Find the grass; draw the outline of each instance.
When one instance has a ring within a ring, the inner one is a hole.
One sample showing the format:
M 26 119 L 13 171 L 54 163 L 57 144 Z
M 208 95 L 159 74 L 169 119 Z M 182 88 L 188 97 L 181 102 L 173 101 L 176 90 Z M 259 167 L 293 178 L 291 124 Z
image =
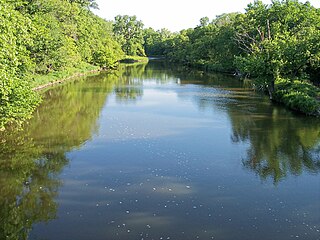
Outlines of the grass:
M 91 72 L 99 71 L 101 67 L 91 65 L 87 63 L 82 63 L 76 67 L 71 68 L 67 68 L 63 70 L 59 71 L 54 71 L 49 73 L 45 75 L 39 74 L 32 75 L 31 78 L 30 84 L 31 88 L 35 89 L 48 84 L 54 84 L 52 83 L 63 81 L 67 79 L 83 75 L 87 75 Z M 149 62 L 147 57 L 135 56 L 128 56 L 128 55 L 123 58 L 120 62 L 125 63 L 145 63 Z
M 276 90 L 274 94 L 275 100 L 282 103 L 288 107 L 294 110 L 304 113 L 308 115 L 320 115 L 320 100 L 319 102 L 320 94 L 320 89 L 316 87 L 309 82 L 296 80 L 292 81 L 285 79 L 280 79 L 276 81 Z
M 142 62 L 146 62 L 150 61 L 148 59 L 148 57 L 134 56 L 130 56 L 126 55 L 122 60 L 119 61 L 122 63 L 129 63 Z
M 77 76 L 86 74 L 93 71 L 99 71 L 100 67 L 91 65 L 86 63 L 82 63 L 82 64 L 75 68 L 68 68 L 60 71 L 56 71 L 48 73 L 47 75 L 42 75 L 38 74 L 32 76 L 31 86 L 32 88 L 36 88 L 43 85 L 56 82 L 57 81 L 64 80 L 68 78 L 75 77 Z

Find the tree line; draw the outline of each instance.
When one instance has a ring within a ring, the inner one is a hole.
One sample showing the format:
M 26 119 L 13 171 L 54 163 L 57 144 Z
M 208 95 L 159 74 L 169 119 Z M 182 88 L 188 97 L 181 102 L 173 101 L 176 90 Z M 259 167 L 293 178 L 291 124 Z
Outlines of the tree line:
M 237 74 L 255 79 L 254 87 L 267 92 L 272 100 L 280 102 L 295 110 L 309 114 L 319 114 L 319 100 L 320 94 L 319 89 L 313 86 L 310 82 L 320 85 L 320 10 L 314 7 L 308 2 L 302 3 L 297 0 L 273 0 L 271 5 L 264 4 L 261 0 L 257 0 L 247 6 L 244 13 L 235 13 L 223 14 L 210 21 L 208 17 L 201 18 L 198 26 L 192 29 L 186 29 L 176 33 L 168 33 L 149 29 L 145 30 L 145 49 L 148 55 L 161 55 L 173 62 L 177 62 L 185 65 L 211 71 L 217 71 Z
M 113 67 L 123 55 L 120 44 L 113 38 L 112 23 L 105 20 L 93 14 L 89 8 L 97 6 L 94 0 L 3 0 L 0 4 L 0 123 L 0 129 L 12 122 L 20 123 L 31 116 L 31 114 L 40 101 L 40 96 L 29 87 L 34 84 L 34 75 L 44 75 L 58 71 L 64 71 L 70 68 L 80 68 L 85 65 L 93 65 L 108 68 Z

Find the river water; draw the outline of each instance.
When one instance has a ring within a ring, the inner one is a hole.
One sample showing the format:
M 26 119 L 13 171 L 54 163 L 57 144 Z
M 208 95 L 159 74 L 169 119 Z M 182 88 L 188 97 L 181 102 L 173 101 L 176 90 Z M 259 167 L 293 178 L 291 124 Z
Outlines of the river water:
M 106 73 L 79 79 L 48 90 L 44 93 L 44 100 L 22 132 L 10 131 L 0 134 L 0 239 L 93 240 L 139 240 L 153 239 L 192 240 L 197 239 L 242 240 L 296 239 L 315 240 L 320 238 L 320 122 L 317 118 L 301 116 L 273 104 L 264 96 L 251 91 L 248 83 L 229 76 L 193 72 L 159 62 L 152 62 L 148 64 L 124 65 L 114 74 Z

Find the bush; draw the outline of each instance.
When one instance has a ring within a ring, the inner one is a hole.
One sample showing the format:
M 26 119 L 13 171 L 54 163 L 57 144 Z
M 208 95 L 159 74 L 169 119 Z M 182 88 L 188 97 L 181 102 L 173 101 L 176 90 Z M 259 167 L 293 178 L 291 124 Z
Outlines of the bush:
M 315 115 L 319 114 L 320 106 L 320 101 L 316 98 L 320 98 L 320 89 L 307 82 L 303 81 L 297 81 L 299 80 L 292 81 L 284 79 L 279 79 L 276 83 L 276 90 L 274 94 L 274 99 L 279 102 L 284 103 L 288 107 L 295 110 L 311 115 Z

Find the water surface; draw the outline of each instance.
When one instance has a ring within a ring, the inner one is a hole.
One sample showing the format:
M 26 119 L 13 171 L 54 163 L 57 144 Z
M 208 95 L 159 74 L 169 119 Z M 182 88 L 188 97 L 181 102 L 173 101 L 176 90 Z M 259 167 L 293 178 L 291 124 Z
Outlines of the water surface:
M 152 62 L 147 65 L 124 66 L 114 74 L 103 73 L 64 84 L 44 92 L 45 100 L 21 133 L 10 131 L 1 134 L 0 155 L 0 239 L 100 240 L 174 239 L 178 240 L 209 239 L 233 240 L 240 239 L 254 240 L 281 239 L 320 239 L 320 121 L 316 118 L 300 116 L 270 103 L 265 97 L 246 88 L 246 83 L 232 77 L 192 72 L 185 70 L 178 71 L 161 63 Z

